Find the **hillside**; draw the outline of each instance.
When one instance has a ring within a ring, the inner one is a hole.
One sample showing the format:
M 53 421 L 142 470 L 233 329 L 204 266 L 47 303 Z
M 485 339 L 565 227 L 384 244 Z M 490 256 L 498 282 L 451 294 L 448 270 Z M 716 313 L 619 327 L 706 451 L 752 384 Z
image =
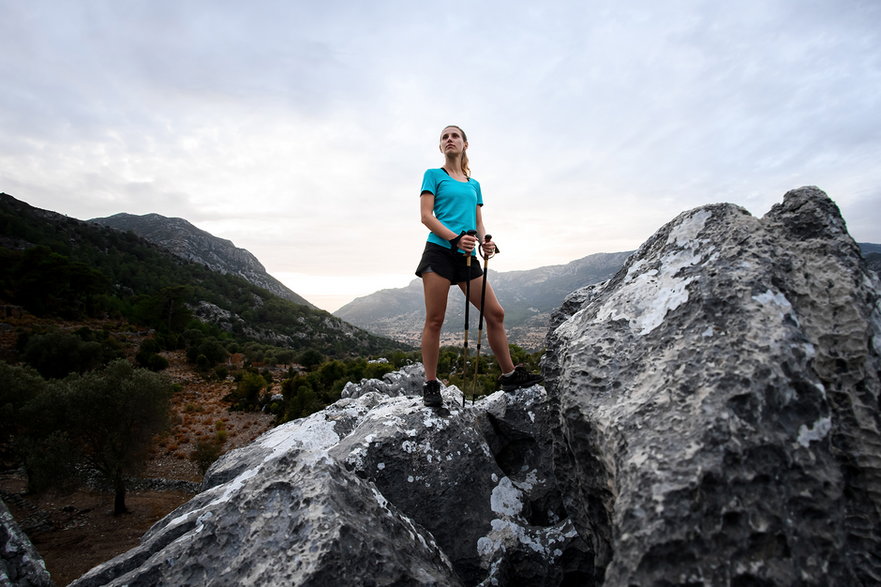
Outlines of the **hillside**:
M 365 355 L 407 346 L 382 337 L 373 335 L 321 310 L 286 300 L 235 275 L 218 273 L 201 264 L 185 260 L 129 232 L 123 232 L 33 207 L 7 194 L 0 194 L 0 302 L 21 306 L 37 316 L 57 316 L 65 318 L 116 316 L 163 333 L 181 336 L 193 319 L 212 325 L 233 339 L 257 341 L 296 351 L 312 349 L 329 356 Z
M 306 299 L 292 291 L 266 272 L 265 268 L 252 253 L 236 246 L 231 241 L 217 237 L 196 227 L 183 218 L 171 218 L 156 214 L 136 215 L 120 213 L 109 217 L 91 219 L 89 222 L 113 228 L 124 232 L 129 231 L 167 250 L 184 259 L 205 265 L 212 270 L 224 274 L 236 275 L 280 297 L 296 303 L 313 307 Z

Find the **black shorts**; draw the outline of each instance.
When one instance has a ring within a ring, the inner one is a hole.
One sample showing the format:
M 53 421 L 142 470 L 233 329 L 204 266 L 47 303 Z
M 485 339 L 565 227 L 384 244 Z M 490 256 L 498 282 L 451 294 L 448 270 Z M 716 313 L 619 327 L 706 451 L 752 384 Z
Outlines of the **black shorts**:
M 433 272 L 447 279 L 453 284 L 461 283 L 482 276 L 483 272 L 481 268 L 479 257 L 473 256 L 471 261 L 470 274 L 466 255 L 441 246 L 434 243 L 427 242 L 421 260 L 415 272 L 417 276 L 422 277 L 424 273 Z

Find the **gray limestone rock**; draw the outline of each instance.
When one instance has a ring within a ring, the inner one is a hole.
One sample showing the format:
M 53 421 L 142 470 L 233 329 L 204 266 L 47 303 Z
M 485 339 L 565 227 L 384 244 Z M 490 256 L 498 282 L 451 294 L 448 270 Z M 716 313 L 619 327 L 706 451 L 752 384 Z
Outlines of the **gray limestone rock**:
M 543 362 L 552 409 L 556 414 L 554 454 L 556 477 L 566 510 L 579 533 L 595 551 L 607 585 L 865 585 L 881 583 L 881 432 L 879 405 L 881 361 L 881 309 L 877 279 L 867 268 L 834 203 L 816 187 L 793 190 L 761 220 L 732 205 L 710 205 L 681 214 L 647 241 L 612 279 L 600 286 L 573 296 L 556 317 Z
M 360 383 L 348 382 L 341 393 L 341 398 L 352 398 L 359 397 L 368 393 L 375 392 L 392 397 L 404 395 L 409 396 L 421 395 L 424 378 L 424 369 L 422 363 L 416 363 L 406 366 L 399 370 L 385 374 L 382 379 L 362 379 Z
M 591 579 L 594 557 L 565 514 L 551 468 L 550 436 L 545 430 L 536 436 L 536 422 L 549 422 L 545 390 L 538 386 L 511 394 L 499 392 L 463 409 L 459 404 L 461 394 L 454 386 L 443 390 L 447 408 L 436 410 L 423 407 L 421 397 L 355 391 L 319 413 L 272 429 L 250 445 L 224 455 L 206 474 L 201 494 L 156 524 L 134 549 L 90 571 L 73 585 L 270 584 L 301 585 L 361 584 L 442 585 L 509 584 L 515 578 L 528 578 L 533 585 L 558 585 Z M 407 380 L 417 370 L 414 366 L 388 379 Z
M 2 500 L 0 500 L 0 585 L 5 585 L 24 587 L 48 587 L 53 584 L 44 562 L 25 533 L 20 528 Z

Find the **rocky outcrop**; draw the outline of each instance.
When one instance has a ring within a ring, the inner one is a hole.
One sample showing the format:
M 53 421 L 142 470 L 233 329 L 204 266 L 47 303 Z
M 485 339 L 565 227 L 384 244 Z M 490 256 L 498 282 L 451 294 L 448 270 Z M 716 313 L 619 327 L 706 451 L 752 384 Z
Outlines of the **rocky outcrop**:
M 608 281 L 573 292 L 553 317 L 544 364 L 548 384 L 509 394 L 498 392 L 463 409 L 457 388 L 444 388 L 445 409 L 424 409 L 418 396 L 420 366 L 348 386 L 344 397 L 323 411 L 273 429 L 252 444 L 224 456 L 207 472 L 202 493 L 154 526 L 135 549 L 90 571 L 74 585 L 218 584 L 597 585 L 865 585 L 881 583 L 881 306 L 877 276 L 868 270 L 833 202 L 815 187 L 792 191 L 761 220 L 732 205 L 711 205 L 683 213 L 659 231 Z
M 424 369 L 421 363 L 404 366 L 402 369 L 385 374 L 382 379 L 362 379 L 360 383 L 348 382 L 344 387 L 341 393 L 342 398 L 354 398 L 373 392 L 392 397 L 421 395 L 422 386 L 424 382 Z
M 732 205 L 710 205 L 680 215 L 650 238 L 611 281 L 573 294 L 555 319 L 544 364 L 558 428 L 554 455 L 556 479 L 578 533 L 592 546 L 608 585 L 864 585 L 881 583 L 881 420 L 879 416 L 881 357 L 881 314 L 876 277 L 869 272 L 834 203 L 816 187 L 792 191 L 761 220 Z
M 23 587 L 48 587 L 52 585 L 51 577 L 47 570 L 44 562 L 28 538 L 20 528 L 9 511 L 4 502 L 0 499 L 0 585 L 13 585 Z
M 264 267 L 253 254 L 246 250 L 235 246 L 231 241 L 217 237 L 196 227 L 186 220 L 179 218 L 171 218 L 156 214 L 136 215 L 120 213 L 108 217 L 91 219 L 90 222 L 123 231 L 130 231 L 147 240 L 166 249 L 181 258 L 201 264 L 219 273 L 236 275 L 278 296 L 293 302 L 315 308 L 312 304 L 285 286 L 266 272 Z
M 541 386 L 511 394 L 498 393 L 462 409 L 457 388 L 444 389 L 447 408 L 436 411 L 422 406 L 421 397 L 355 391 L 323 411 L 273 429 L 252 444 L 222 457 L 207 473 L 201 494 L 155 525 L 136 548 L 90 571 L 73 585 L 234 584 L 333 585 L 438 585 L 513 584 L 521 579 L 535 585 L 579 584 L 593 579 L 593 557 L 567 517 L 551 471 L 546 394 Z M 404 389 L 415 370 L 405 370 L 393 392 Z M 376 388 L 379 381 L 367 381 L 367 388 Z

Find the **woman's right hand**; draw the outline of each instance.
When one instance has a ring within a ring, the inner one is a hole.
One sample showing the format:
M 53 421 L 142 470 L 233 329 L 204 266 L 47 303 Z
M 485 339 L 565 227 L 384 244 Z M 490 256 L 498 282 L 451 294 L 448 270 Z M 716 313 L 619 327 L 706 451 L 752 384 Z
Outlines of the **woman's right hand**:
M 467 234 L 463 234 L 458 244 L 458 248 L 470 254 L 478 244 L 478 240 L 475 236 Z

